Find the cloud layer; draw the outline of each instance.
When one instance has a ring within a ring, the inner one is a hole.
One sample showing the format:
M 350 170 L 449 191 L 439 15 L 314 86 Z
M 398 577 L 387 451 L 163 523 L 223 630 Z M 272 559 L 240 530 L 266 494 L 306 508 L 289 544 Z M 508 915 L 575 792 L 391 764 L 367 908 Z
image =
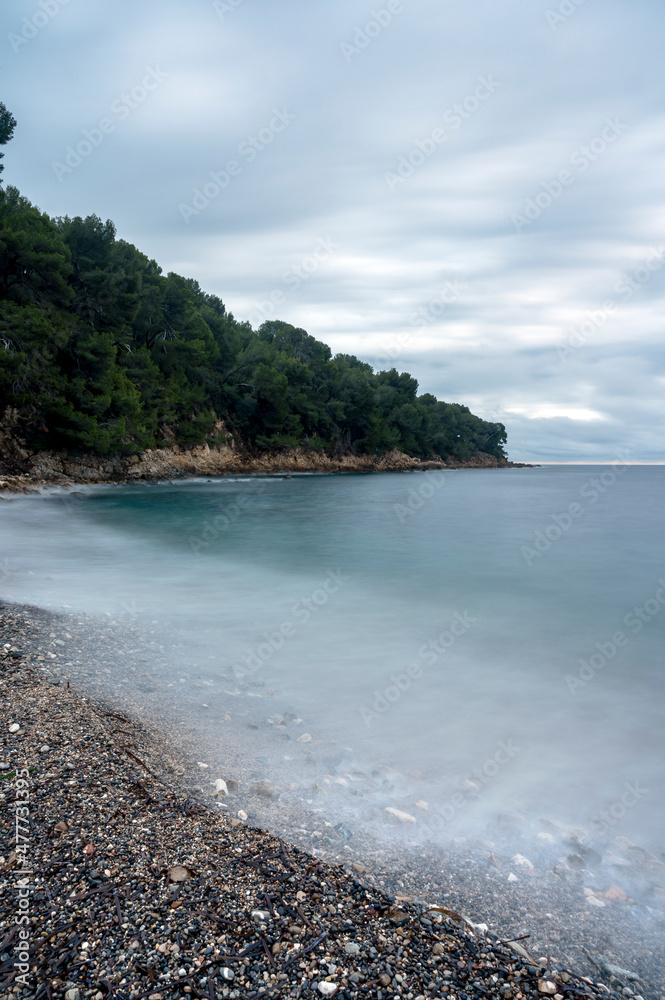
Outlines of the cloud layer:
M 238 318 L 282 318 L 304 327 L 338 351 L 351 352 L 381 367 L 396 365 L 415 374 L 424 390 L 507 424 L 511 458 L 529 461 L 612 461 L 620 452 L 636 462 L 663 460 L 665 367 L 661 333 L 665 290 L 664 108 L 661 49 L 665 12 L 652 3 L 584 0 L 476 0 L 384 0 L 313 5 L 305 0 L 209 0 L 187 5 L 171 0 L 36 1 L 15 3 L 0 12 L 4 101 L 20 122 L 8 152 L 4 177 L 51 215 L 96 213 L 116 221 L 118 232 L 169 269 L 191 276 L 221 296 Z

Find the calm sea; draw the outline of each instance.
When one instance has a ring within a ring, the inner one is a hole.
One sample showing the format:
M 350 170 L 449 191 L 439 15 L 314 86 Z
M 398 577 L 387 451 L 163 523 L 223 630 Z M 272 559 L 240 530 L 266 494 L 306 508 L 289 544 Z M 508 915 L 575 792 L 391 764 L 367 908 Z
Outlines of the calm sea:
M 492 811 L 509 809 L 620 833 L 659 849 L 664 827 L 665 716 L 665 467 L 615 465 L 389 474 L 188 480 L 174 483 L 83 488 L 73 495 L 22 498 L 0 506 L 0 594 L 5 598 L 69 611 L 96 613 L 183 640 L 185 652 L 169 659 L 168 642 L 152 668 L 168 696 L 193 706 L 205 688 L 209 726 L 244 702 L 260 717 L 286 718 L 293 732 L 312 736 L 296 747 L 304 752 L 337 741 L 347 771 L 377 768 L 399 777 L 391 804 L 414 814 L 416 794 L 429 803 L 429 821 L 452 827 L 481 822 Z

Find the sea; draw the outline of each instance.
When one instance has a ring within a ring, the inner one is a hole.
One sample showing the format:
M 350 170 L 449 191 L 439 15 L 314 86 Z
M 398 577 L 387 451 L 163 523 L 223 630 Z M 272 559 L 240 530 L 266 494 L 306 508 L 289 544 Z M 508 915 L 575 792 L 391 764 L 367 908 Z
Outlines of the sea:
M 661 856 L 665 826 L 665 468 L 616 461 L 612 464 L 341 475 L 193 478 L 158 483 L 80 486 L 0 503 L 0 595 L 4 600 L 46 608 L 73 619 L 84 614 L 151 637 L 144 671 L 175 719 L 195 715 L 211 744 L 229 739 L 228 720 L 243 719 L 232 735 L 234 754 L 254 754 L 257 728 L 275 735 L 261 750 L 259 775 L 297 790 L 307 802 L 332 783 L 337 791 L 336 819 L 361 823 L 369 786 L 379 837 L 384 809 L 399 810 L 411 830 L 424 829 L 431 841 L 480 830 L 500 813 L 581 827 L 601 841 L 623 836 Z M 103 671 L 109 694 L 127 680 L 120 657 Z M 86 653 L 53 648 L 62 670 L 80 668 Z

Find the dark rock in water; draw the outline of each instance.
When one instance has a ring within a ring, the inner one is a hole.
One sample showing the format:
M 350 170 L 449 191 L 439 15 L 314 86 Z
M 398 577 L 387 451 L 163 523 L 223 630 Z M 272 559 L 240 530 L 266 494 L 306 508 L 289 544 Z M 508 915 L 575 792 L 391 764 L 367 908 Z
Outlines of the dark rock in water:
M 351 831 L 348 826 L 343 823 L 339 823 L 333 829 L 338 832 L 342 838 L 343 842 L 346 843 L 353 837 L 353 833 Z
M 276 793 L 271 783 L 267 781 L 257 781 L 252 784 L 251 789 L 254 793 L 263 797 L 270 798 L 274 797 Z

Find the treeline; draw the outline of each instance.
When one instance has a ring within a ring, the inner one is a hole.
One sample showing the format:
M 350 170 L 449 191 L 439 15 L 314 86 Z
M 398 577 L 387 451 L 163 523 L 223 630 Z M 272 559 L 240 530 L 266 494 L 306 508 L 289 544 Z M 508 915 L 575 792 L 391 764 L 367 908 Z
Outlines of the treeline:
M 407 373 L 376 371 L 352 355 L 332 355 L 329 348 L 302 330 L 280 321 L 266 322 L 257 331 L 232 317 L 219 297 L 204 292 L 196 281 L 171 273 L 164 275 L 157 263 L 117 236 L 114 225 L 95 216 L 50 219 L 12 187 L 0 190 L 0 415 L 9 407 L 18 412 L 22 435 L 34 449 L 60 449 L 130 453 L 175 442 L 186 446 L 200 443 L 221 444 L 227 435 L 248 451 L 302 447 L 323 451 L 381 454 L 396 448 L 419 458 L 452 457 L 462 460 L 478 450 L 503 458 L 506 435 L 503 425 L 485 422 L 462 405 L 443 403 L 430 394 L 418 395 L 418 382 Z

